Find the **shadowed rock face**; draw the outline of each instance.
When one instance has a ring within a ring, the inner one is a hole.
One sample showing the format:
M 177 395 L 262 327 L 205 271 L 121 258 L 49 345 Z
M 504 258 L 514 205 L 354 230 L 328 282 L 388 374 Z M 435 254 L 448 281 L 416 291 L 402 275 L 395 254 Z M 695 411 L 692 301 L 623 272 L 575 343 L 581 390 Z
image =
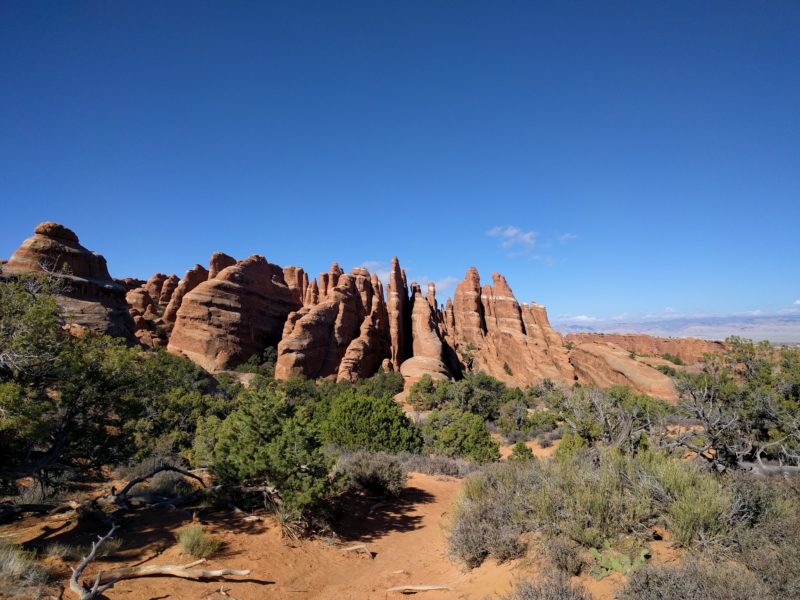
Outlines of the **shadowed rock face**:
M 125 287 L 110 277 L 104 257 L 81 246 L 76 234 L 62 225 L 51 222 L 43 222 L 36 227 L 33 236 L 24 241 L 3 266 L 3 274 L 7 276 L 33 272 L 48 272 L 67 281 L 66 291 L 57 300 L 73 330 L 86 329 L 121 337 L 134 341 L 134 327 L 125 298 Z
M 280 339 L 283 326 L 289 313 L 301 307 L 294 293 L 285 282 L 282 268 L 266 261 L 263 256 L 254 255 L 219 271 L 214 278 L 204 281 L 185 294 L 176 314 L 176 319 L 167 349 L 171 352 L 184 355 L 208 370 L 223 369 L 243 361 L 270 345 L 275 345 Z

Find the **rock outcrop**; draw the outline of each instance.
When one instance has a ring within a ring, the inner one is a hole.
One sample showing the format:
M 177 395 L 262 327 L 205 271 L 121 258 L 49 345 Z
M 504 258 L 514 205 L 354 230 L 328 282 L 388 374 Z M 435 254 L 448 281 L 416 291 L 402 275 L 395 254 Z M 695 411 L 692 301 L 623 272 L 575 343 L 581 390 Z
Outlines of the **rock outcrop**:
M 610 343 L 630 353 L 642 356 L 660 356 L 667 354 L 677 357 L 685 364 L 693 364 L 699 362 L 705 353 L 719 353 L 725 350 L 724 342 L 702 340 L 695 338 L 672 338 L 658 337 L 642 334 L 603 334 L 573 333 L 565 336 L 566 340 L 576 345 L 587 343 Z
M 83 247 L 75 233 L 62 225 L 52 222 L 43 222 L 36 227 L 33 236 L 24 241 L 3 266 L 3 276 L 11 276 L 29 272 L 48 273 L 63 280 L 65 288 L 57 300 L 72 331 L 85 329 L 122 337 L 134 342 L 134 327 L 125 299 L 126 287 L 111 278 L 104 257 Z
M 412 340 L 412 356 L 403 361 L 400 365 L 400 372 L 407 379 L 415 380 L 426 374 L 435 379 L 452 379 L 452 373 L 445 363 L 445 346 L 443 342 L 439 316 L 436 306 L 435 288 L 433 283 L 428 283 L 428 296 L 423 296 L 419 284 L 412 282 L 412 300 L 410 336 Z
M 281 268 L 268 262 L 263 256 L 255 255 L 217 271 L 226 262 L 219 259 L 225 255 L 216 254 L 212 257 L 210 274 L 215 273 L 214 277 L 198 285 L 184 296 L 176 314 L 176 319 L 168 345 L 168 351 L 186 356 L 204 368 L 213 371 L 233 366 L 279 341 L 286 318 L 291 312 L 300 308 L 300 304 L 286 282 Z
M 328 377 L 351 381 L 374 373 L 389 353 L 389 336 L 388 317 L 381 283 L 364 268 L 355 268 L 346 276 L 335 262 L 329 271 L 320 275 L 321 286 L 315 294 L 317 302 L 310 302 L 288 316 L 278 348 L 275 372 L 276 378 L 284 379 L 297 374 L 313 378 Z M 311 283 L 311 289 L 316 288 L 316 280 Z
M 394 366 L 398 366 L 404 361 L 408 354 L 406 332 L 410 327 L 410 314 L 408 308 L 409 302 L 407 281 L 405 271 L 401 269 L 397 256 L 392 258 L 390 274 L 387 289 L 387 308 L 389 321 L 391 361 Z
M 167 326 L 171 328 L 177 317 L 178 310 L 186 294 L 191 291 L 209 278 L 209 271 L 199 264 L 197 264 L 187 271 L 178 283 L 164 311 L 163 319 Z
M 211 257 L 209 263 L 209 272 L 208 279 L 214 279 L 221 271 L 230 266 L 236 265 L 236 261 L 233 257 L 221 252 L 214 252 Z
M 458 356 L 463 369 L 485 372 L 512 385 L 526 386 L 547 378 L 557 381 L 574 382 L 575 374 L 560 335 L 551 328 L 543 306 L 536 304 L 519 304 L 505 278 L 496 272 L 492 274 L 493 284 L 481 287 L 479 274 L 474 267 L 468 270 L 464 280 L 458 284 L 453 301 L 448 301 L 444 310 L 445 339 Z
M 649 365 L 640 362 L 630 358 L 630 352 L 611 343 L 584 342 L 574 346 L 570 351 L 570 357 L 579 382 L 601 388 L 617 385 L 626 385 L 634 391 L 672 401 L 677 400 L 677 393 L 672 379 Z

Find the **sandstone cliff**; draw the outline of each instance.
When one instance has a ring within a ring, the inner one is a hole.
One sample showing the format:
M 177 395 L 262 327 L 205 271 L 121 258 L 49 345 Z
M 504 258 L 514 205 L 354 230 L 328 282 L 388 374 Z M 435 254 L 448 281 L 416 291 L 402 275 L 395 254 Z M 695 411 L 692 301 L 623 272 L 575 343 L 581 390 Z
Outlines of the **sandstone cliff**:
M 176 318 L 168 346 L 170 352 L 184 355 L 208 370 L 219 370 L 233 365 L 263 351 L 266 346 L 278 344 L 283 326 L 289 313 L 301 307 L 295 294 L 285 282 L 282 268 L 270 263 L 262 256 L 254 255 L 218 271 L 219 258 L 216 254 L 212 259 L 210 274 L 215 273 L 214 277 L 200 283 L 184 296 L 176 314 Z

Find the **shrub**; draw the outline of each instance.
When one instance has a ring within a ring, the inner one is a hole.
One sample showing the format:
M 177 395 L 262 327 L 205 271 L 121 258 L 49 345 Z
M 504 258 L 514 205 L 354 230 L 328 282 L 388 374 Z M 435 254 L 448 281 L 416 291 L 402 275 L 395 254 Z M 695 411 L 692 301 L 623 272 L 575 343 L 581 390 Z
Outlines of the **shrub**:
M 220 539 L 209 535 L 205 533 L 201 525 L 192 525 L 180 531 L 177 535 L 177 540 L 180 545 L 183 552 L 197 558 L 209 558 L 220 550 L 224 542 Z
M 571 585 L 565 576 L 555 577 L 549 577 L 536 581 L 520 581 L 509 595 L 503 596 L 501 600 L 591 600 L 592 596 L 581 584 Z
M 677 377 L 677 371 L 672 367 L 668 365 L 658 365 L 656 368 L 657 370 L 666 375 L 672 377 Z
M 523 442 L 517 442 L 514 446 L 511 453 L 508 458 L 508 460 L 522 462 L 536 459 L 531 449 Z
M 388 397 L 375 398 L 355 390 L 351 390 L 341 394 L 334 399 L 329 413 L 322 424 L 322 432 L 325 440 L 337 447 L 348 450 L 360 450 L 396 452 L 405 451 L 418 451 L 421 445 L 421 437 L 418 430 L 405 414 L 401 406 Z
M 548 448 L 553 446 L 553 442 L 549 436 L 543 435 L 537 438 L 537 442 L 541 448 Z
M 684 363 L 680 357 L 669 353 L 664 353 L 663 355 L 662 353 L 662 358 L 676 365 L 684 365 Z
M 494 461 L 500 458 L 498 443 L 492 439 L 483 419 L 478 415 L 461 411 L 455 408 L 448 408 L 432 411 L 422 428 L 422 433 L 425 444 L 424 448 L 425 452 L 433 454 L 440 454 L 452 457 L 458 456 L 469 459 L 479 464 Z
M 45 546 L 43 553 L 48 556 L 53 556 L 58 557 L 64 560 L 79 560 L 87 555 L 91 549 L 91 545 L 75 545 L 65 544 L 58 542 L 52 542 Z M 122 545 L 122 540 L 119 538 L 109 538 L 100 548 L 97 552 L 97 557 L 104 558 L 113 555 Z
M 453 477 L 462 478 L 476 471 L 479 467 L 474 463 L 458 458 L 452 458 L 440 455 L 429 455 L 405 453 L 401 453 L 397 455 L 407 471 L 422 473 L 430 475 L 441 475 Z
M 741 566 L 728 563 L 721 563 L 710 565 L 690 561 L 678 567 L 662 566 L 646 566 L 631 575 L 627 584 L 618 596 L 620 600 L 708 600 L 712 599 L 741 600 L 776 598 L 758 579 Z
M 336 470 L 345 477 L 351 487 L 369 492 L 387 495 L 396 496 L 402 492 L 407 479 L 407 473 L 400 460 L 395 456 L 383 452 L 375 453 L 364 451 L 341 455 Z
M 504 372 L 508 375 L 511 376 L 513 375 L 512 369 L 510 367 L 507 362 L 504 362 L 503 367 Z
M 578 576 L 581 572 L 585 563 L 580 553 L 580 548 L 574 543 L 564 536 L 557 536 L 544 542 L 544 552 L 549 562 L 561 572 L 570 576 Z
M 411 386 L 408 397 L 408 401 L 415 409 L 423 411 L 431 410 L 437 406 L 436 388 L 432 378 L 429 374 L 424 374 L 420 379 Z
M 588 448 L 588 442 L 578 434 L 570 434 L 568 433 L 563 436 L 555 453 L 556 460 L 567 461 L 572 460 L 583 452 Z
M 0 583 L 4 592 L 9 592 L 11 597 L 15 597 L 15 592 L 20 594 L 31 593 L 37 595 L 35 590 L 45 584 L 48 578 L 47 572 L 36 562 L 34 553 L 25 550 L 19 546 L 0 540 Z
M 212 471 L 224 481 L 250 485 L 274 485 L 284 507 L 298 514 L 313 508 L 336 491 L 336 482 L 327 477 L 334 461 L 323 452 L 321 439 L 316 424 L 307 418 L 302 410 L 287 401 L 283 391 L 268 389 L 245 394 L 240 400 L 240 405 L 213 431 L 206 427 L 203 437 L 195 440 L 195 445 L 209 446 L 208 438 L 215 439 L 212 455 Z

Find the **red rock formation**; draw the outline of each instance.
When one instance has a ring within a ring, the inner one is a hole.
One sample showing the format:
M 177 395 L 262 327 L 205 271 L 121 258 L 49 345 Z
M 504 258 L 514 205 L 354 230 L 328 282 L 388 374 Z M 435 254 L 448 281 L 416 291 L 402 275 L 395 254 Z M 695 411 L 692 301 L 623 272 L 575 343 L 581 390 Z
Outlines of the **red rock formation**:
M 340 380 L 352 380 L 374 373 L 381 361 L 388 356 L 388 320 L 381 283 L 364 269 L 357 268 L 345 276 L 335 262 L 329 273 L 319 275 L 324 286 L 319 290 L 319 304 L 309 304 L 288 316 L 279 345 L 275 373 L 277 379 L 284 379 L 297 374 L 315 378 L 336 376 Z
M 453 303 L 448 300 L 443 317 L 445 328 L 445 339 L 460 357 L 463 367 L 475 371 L 483 371 L 510 384 L 524 386 L 549 378 L 555 381 L 573 382 L 575 376 L 561 338 L 549 325 L 544 307 L 537 305 L 519 305 L 505 279 L 498 273 L 492 273 L 493 285 L 480 286 L 480 278 L 476 269 L 470 267 L 465 278 L 457 287 Z
M 209 267 L 209 273 L 208 278 L 212 279 L 216 278 L 217 274 L 226 268 L 235 264 L 236 264 L 236 260 L 232 257 L 222 252 L 214 252 L 211 257 Z
M 179 285 L 180 279 L 175 274 L 167 276 L 162 285 L 160 295 L 158 301 L 159 306 L 166 307 L 169 303 L 173 294 Z
M 301 307 L 285 281 L 282 269 L 266 261 L 263 256 L 254 255 L 216 273 L 215 277 L 201 283 L 183 297 L 168 346 L 170 352 L 184 355 L 208 370 L 220 370 L 241 362 L 279 341 L 284 323 L 289 313 Z M 219 267 L 218 253 L 211 260 L 212 270 Z
M 568 334 L 565 339 L 577 345 L 584 343 L 611 343 L 630 353 L 631 352 L 641 356 L 661 356 L 665 354 L 670 354 L 679 358 L 686 364 L 693 364 L 699 362 L 705 353 L 723 353 L 726 345 L 722 342 L 701 340 L 696 338 L 672 338 L 656 337 L 643 334 L 580 334 Z
M 408 300 L 407 282 L 405 272 L 401 269 L 397 256 L 392 258 L 388 289 L 387 305 L 389 320 L 391 361 L 394 368 L 398 368 L 406 358 L 407 352 L 406 330 L 408 329 L 408 320 L 410 316 L 408 312 L 409 298 Z
M 197 264 L 192 268 L 187 270 L 183 277 L 179 282 L 169 301 L 164 312 L 163 319 L 170 328 L 177 318 L 177 313 L 180 306 L 185 295 L 196 287 L 201 283 L 209 278 L 209 271 L 199 264 Z
M 677 393 L 672 379 L 654 368 L 630 358 L 630 352 L 611 343 L 583 342 L 570 349 L 570 357 L 579 382 L 601 388 L 605 388 L 614 385 L 626 385 L 636 392 L 650 395 L 672 401 L 677 400 Z
M 303 304 L 308 284 L 308 277 L 301 267 L 288 266 L 283 268 L 284 274 L 284 278 L 295 299 L 299 304 Z
M 369 312 L 362 322 L 359 331 L 359 336 L 349 344 L 341 361 L 337 376 L 337 381 L 354 381 L 374 374 L 379 366 L 386 360 L 386 356 L 389 352 L 389 342 L 388 316 L 384 298 L 383 286 L 376 275 L 372 274 L 369 286 L 363 285 L 361 290 L 362 302 L 366 307 L 369 302 Z
M 43 222 L 36 227 L 33 236 L 24 241 L 3 266 L 3 276 L 10 276 L 31 272 L 48 272 L 66 282 L 66 290 L 56 299 L 74 330 L 86 329 L 117 336 L 133 341 L 134 324 L 128 312 L 125 300 L 125 287 L 110 277 L 104 257 L 81 246 L 76 234 L 62 225 L 51 222 Z
M 154 303 L 158 303 L 161 293 L 162 288 L 168 276 L 163 273 L 154 273 L 144 285 L 145 290 Z
M 423 375 L 427 374 L 436 379 L 451 379 L 451 374 L 445 362 L 444 348 L 436 309 L 435 288 L 433 283 L 428 284 L 428 296 L 423 298 L 419 284 L 413 282 L 412 287 L 411 331 L 412 345 L 412 356 L 401 363 L 400 372 L 407 379 L 415 380 Z

